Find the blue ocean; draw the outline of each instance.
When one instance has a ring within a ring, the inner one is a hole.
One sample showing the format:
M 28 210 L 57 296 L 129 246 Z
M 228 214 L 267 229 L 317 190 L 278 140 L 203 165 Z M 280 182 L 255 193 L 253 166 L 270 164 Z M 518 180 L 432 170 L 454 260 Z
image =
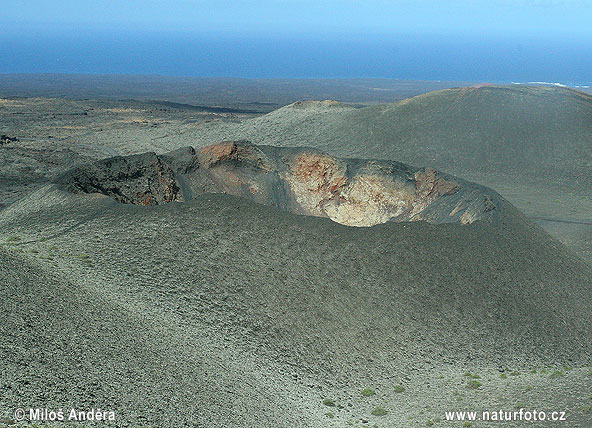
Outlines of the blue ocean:
M 504 82 L 547 82 L 571 85 L 590 85 L 592 81 L 592 39 L 568 39 L 515 38 L 499 35 L 474 37 L 470 35 L 350 35 L 293 37 L 267 34 L 215 33 L 94 31 L 65 32 L 40 30 L 34 34 L 5 33 L 0 36 L 0 73 L 41 73 L 148 74 L 188 76 L 264 78 L 290 78 L 379 77 L 409 79 Z

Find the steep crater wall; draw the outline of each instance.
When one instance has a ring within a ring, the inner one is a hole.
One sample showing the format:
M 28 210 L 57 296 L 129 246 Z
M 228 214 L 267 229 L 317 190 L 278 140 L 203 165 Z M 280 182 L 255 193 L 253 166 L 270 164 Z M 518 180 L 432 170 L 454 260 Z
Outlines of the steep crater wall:
M 69 192 L 100 193 L 112 197 L 119 202 L 140 205 L 152 205 L 189 200 L 195 195 L 206 193 L 226 193 L 298 214 L 325 217 L 344 225 L 365 227 L 390 221 L 412 221 L 423 220 L 435 223 L 457 223 L 468 224 L 478 220 L 492 221 L 497 217 L 503 201 L 497 193 L 490 189 L 439 172 L 431 168 L 416 168 L 398 162 L 386 161 L 337 158 L 315 149 L 259 146 L 243 141 L 219 143 L 197 150 L 187 147 L 161 156 L 153 153 L 105 159 L 71 170 L 58 179 L 58 183 Z

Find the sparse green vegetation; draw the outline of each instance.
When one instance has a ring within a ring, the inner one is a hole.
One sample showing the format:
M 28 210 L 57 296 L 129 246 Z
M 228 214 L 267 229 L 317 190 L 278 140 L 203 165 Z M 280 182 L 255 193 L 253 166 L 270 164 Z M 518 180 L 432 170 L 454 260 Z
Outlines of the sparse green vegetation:
M 430 427 L 434 425 L 434 421 L 430 420 L 429 419 L 426 423 L 426 426 Z
M 467 428 L 472 427 L 472 423 L 468 421 L 466 421 L 463 423 L 463 427 Z
M 76 257 L 86 266 L 92 266 L 92 261 L 90 257 L 86 254 L 81 254 Z
M 557 378 L 562 377 L 566 374 L 562 371 L 560 370 L 556 370 L 548 377 L 553 378 Z
M 401 385 L 396 385 L 394 388 L 394 392 L 397 393 L 401 393 L 405 391 L 405 388 Z
M 477 390 L 478 389 L 482 386 L 482 383 L 479 381 L 475 379 L 472 379 L 467 382 L 467 387 L 471 389 Z
M 500 378 L 505 379 L 507 379 L 507 374 L 505 373 L 501 373 L 500 376 Z
M 522 374 L 518 371 L 514 371 L 510 373 L 510 376 L 519 376 Z
M 11 236 L 7 238 L 7 242 L 10 243 L 12 243 L 20 241 L 22 239 L 18 236 Z
M 325 415 L 329 418 L 333 418 L 335 417 L 334 413 L 330 412 L 327 412 Z
M 369 397 L 375 395 L 375 391 L 371 388 L 364 388 L 361 392 L 362 395 L 366 397 Z
M 387 414 L 388 413 L 387 410 L 382 407 L 378 406 L 374 408 L 371 413 L 374 416 L 383 416 Z
M 325 398 L 322 403 L 323 405 L 331 407 L 335 407 L 335 402 L 332 400 L 328 398 Z
M 476 373 L 466 372 L 464 375 L 464 376 L 469 377 L 473 379 L 479 379 L 482 377 Z
M 592 412 L 592 406 L 588 406 L 590 405 L 586 406 L 582 409 L 583 413 L 587 414 Z

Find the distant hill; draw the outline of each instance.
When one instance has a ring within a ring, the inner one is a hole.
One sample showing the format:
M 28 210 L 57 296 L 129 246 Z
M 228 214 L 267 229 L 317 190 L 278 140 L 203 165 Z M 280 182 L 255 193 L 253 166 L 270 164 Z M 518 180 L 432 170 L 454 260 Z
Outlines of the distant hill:
M 0 97 L 44 97 L 74 99 L 107 99 L 118 100 L 130 98 L 138 100 L 157 100 L 203 106 L 223 110 L 256 110 L 260 112 L 268 112 L 299 100 L 332 98 L 348 102 L 365 103 L 392 102 L 430 91 L 459 85 L 460 82 L 389 79 L 366 79 L 360 78 L 338 79 L 263 79 L 181 77 L 146 75 L 95 75 L 73 74 L 0 74 Z
M 294 104 L 239 125 L 211 131 L 210 139 L 216 139 L 216 131 L 224 137 L 249 138 L 260 144 L 287 145 L 312 145 L 337 155 L 357 157 L 374 157 L 397 160 L 419 166 L 430 165 L 447 172 L 463 176 L 472 173 L 506 173 L 552 181 L 569 181 L 573 184 L 586 185 L 592 183 L 592 95 L 565 88 L 520 86 L 501 87 L 493 86 L 478 86 L 442 90 L 421 95 L 395 103 L 356 109 L 352 107 L 335 109 L 334 105 L 310 104 L 305 108 Z

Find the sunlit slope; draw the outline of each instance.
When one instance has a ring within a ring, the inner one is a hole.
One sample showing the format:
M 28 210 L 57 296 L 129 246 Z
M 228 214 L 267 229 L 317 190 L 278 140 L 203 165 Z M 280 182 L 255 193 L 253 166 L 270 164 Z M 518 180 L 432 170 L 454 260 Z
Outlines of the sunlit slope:
M 290 105 L 268 115 L 254 119 L 233 132 L 263 144 L 312 145 L 340 155 L 394 159 L 416 165 L 431 165 L 442 170 L 462 175 L 467 172 L 515 173 L 553 180 L 577 180 L 581 183 L 588 182 L 592 165 L 592 96 L 566 88 L 517 86 L 505 87 L 484 86 L 452 89 L 437 91 L 392 104 L 374 106 L 361 109 L 326 107 L 321 114 L 318 105 L 307 109 Z

